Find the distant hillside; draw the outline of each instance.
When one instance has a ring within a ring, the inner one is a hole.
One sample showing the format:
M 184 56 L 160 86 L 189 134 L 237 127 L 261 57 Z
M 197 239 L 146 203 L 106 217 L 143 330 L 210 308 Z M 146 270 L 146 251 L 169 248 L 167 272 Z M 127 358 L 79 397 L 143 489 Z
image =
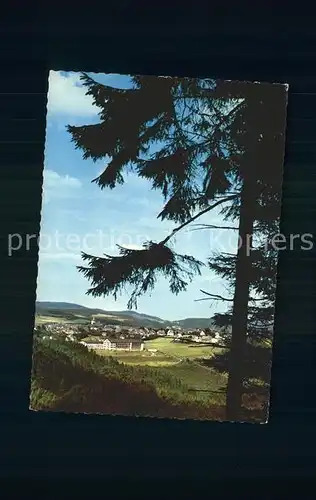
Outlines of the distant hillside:
M 77 317 L 82 317 L 89 319 L 95 316 L 101 323 L 124 324 L 127 326 L 161 328 L 171 326 L 179 326 L 186 329 L 195 328 L 206 328 L 212 326 L 212 321 L 208 318 L 187 318 L 175 321 L 170 321 L 164 320 L 158 317 L 140 313 L 133 311 L 108 311 L 100 309 L 90 308 L 75 303 L 39 301 L 36 304 L 36 313 L 43 316 L 52 316 L 63 317 L 68 320 L 74 319 Z
M 89 310 L 90 312 L 90 309 L 84 306 L 73 303 L 63 302 L 56 302 L 44 301 L 42 302 L 36 302 L 36 309 L 55 310 L 67 310 L 72 309 Z
M 130 316 L 138 318 L 142 318 L 150 320 L 157 321 L 160 323 L 166 323 L 166 321 L 158 317 L 144 314 L 133 311 L 120 311 L 116 314 Z
M 61 302 L 45 302 L 37 301 L 36 304 L 36 311 L 39 313 L 55 311 L 61 312 L 63 311 L 69 313 L 74 313 L 90 317 L 90 316 L 99 314 L 106 313 L 103 309 L 91 308 L 73 303 Z M 108 314 L 116 314 L 114 311 Z
M 209 318 L 187 318 L 174 322 L 174 324 L 178 325 L 185 329 L 198 328 L 205 328 L 212 327 L 214 326 L 212 320 Z

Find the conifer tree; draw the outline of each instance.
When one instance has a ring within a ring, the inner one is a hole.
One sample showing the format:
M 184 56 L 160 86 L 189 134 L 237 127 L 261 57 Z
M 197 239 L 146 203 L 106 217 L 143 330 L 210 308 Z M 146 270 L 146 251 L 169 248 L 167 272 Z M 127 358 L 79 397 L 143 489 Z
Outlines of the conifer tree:
M 239 218 L 239 246 L 234 265 L 234 289 L 227 403 L 227 417 L 235 421 L 240 415 L 243 378 L 243 361 L 247 335 L 249 294 L 251 281 L 252 264 L 246 251 L 251 243 L 255 221 L 265 221 L 266 208 L 261 201 L 263 194 L 266 203 L 270 199 L 272 219 L 279 206 L 275 199 L 280 190 L 281 180 L 280 166 L 282 162 L 284 114 L 281 105 L 283 88 L 239 83 L 185 78 L 153 77 L 132 77 L 132 89 L 117 89 L 99 84 L 84 73 L 81 79 L 100 110 L 100 123 L 83 127 L 67 126 L 76 147 L 83 151 L 83 157 L 96 161 L 106 157 L 110 160 L 101 175 L 94 180 L 102 189 L 124 183 L 124 173 L 129 169 L 152 182 L 152 187 L 162 192 L 166 204 L 158 215 L 161 220 L 168 219 L 179 224 L 172 234 L 160 242 L 147 241 L 141 250 L 119 249 L 119 255 L 98 257 L 83 254 L 83 259 L 89 263 L 87 267 L 79 266 L 79 270 L 90 280 L 92 286 L 87 293 L 96 296 L 112 294 L 116 298 L 127 283 L 134 287 L 127 307 L 137 307 L 138 298 L 154 287 L 158 275 L 162 274 L 169 279 L 170 290 L 175 293 L 185 290 L 189 281 L 199 272 L 203 264 L 192 256 L 176 254 L 169 246 L 169 240 L 181 229 L 216 207 L 220 207 L 226 220 Z
M 166 203 L 158 216 L 161 220 L 168 219 L 180 224 L 174 233 L 207 212 L 236 198 L 238 193 L 229 193 L 234 181 L 234 159 L 225 156 L 224 145 L 230 141 L 229 130 L 239 103 L 229 102 L 223 98 L 209 99 L 215 85 L 213 80 L 185 79 L 159 77 L 132 77 L 133 89 L 117 89 L 97 83 L 84 73 L 81 80 L 88 89 L 87 94 L 93 96 L 95 104 L 101 108 L 99 124 L 80 127 L 67 126 L 76 147 L 83 151 L 83 158 L 90 158 L 95 161 L 105 158 L 111 158 L 103 173 L 94 180 L 102 189 L 124 183 L 124 170 L 131 169 L 140 176 L 151 181 L 153 188 L 161 190 Z M 127 283 L 135 287 L 127 306 L 137 308 L 137 300 L 140 295 L 153 288 L 158 275 L 162 274 L 169 279 L 170 289 L 174 294 L 185 290 L 188 283 L 204 264 L 189 256 L 177 254 L 167 245 L 173 234 L 159 242 L 146 242 L 142 250 L 130 250 L 119 247 L 119 255 L 98 257 L 83 254 L 83 259 L 88 262 L 88 267 L 78 267 L 93 285 L 87 292 L 95 296 L 112 293 L 115 299 Z M 152 146 L 158 146 L 158 151 L 152 153 Z
M 247 93 L 247 106 L 242 109 L 239 118 L 239 124 L 245 124 L 242 133 L 235 133 L 236 140 L 241 137 L 247 148 L 240 162 L 240 171 L 242 178 L 242 186 L 238 209 L 235 203 L 226 210 L 226 218 L 239 221 L 239 247 L 237 255 L 214 255 L 210 262 L 211 269 L 228 280 L 233 293 L 226 301 L 234 304 L 226 314 L 218 314 L 214 318 L 218 325 L 225 327 L 230 326 L 231 333 L 230 350 L 226 367 L 229 374 L 227 394 L 227 413 L 232 420 L 240 419 L 242 409 L 242 396 L 245 378 L 249 378 L 247 359 L 247 337 L 252 339 L 270 336 L 273 317 L 273 303 L 275 296 L 277 261 L 277 253 L 271 244 L 271 239 L 278 231 L 278 222 L 280 214 L 280 207 L 282 171 L 281 166 L 283 161 L 285 112 L 285 88 L 272 86 L 262 92 L 261 86 L 252 86 Z M 263 243 L 254 247 L 252 239 L 258 235 Z M 224 300 L 220 296 L 213 299 Z M 211 298 L 213 294 L 205 293 Z M 255 94 L 259 90 L 262 95 Z M 251 296 L 252 291 L 257 298 Z

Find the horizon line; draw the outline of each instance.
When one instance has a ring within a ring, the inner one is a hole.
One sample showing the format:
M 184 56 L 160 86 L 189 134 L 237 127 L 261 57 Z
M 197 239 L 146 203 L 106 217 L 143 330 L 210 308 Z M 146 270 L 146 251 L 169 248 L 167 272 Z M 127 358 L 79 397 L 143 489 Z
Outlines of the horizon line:
M 36 304 L 37 302 L 56 303 L 64 303 L 71 304 L 87 308 L 88 309 L 97 309 L 101 310 L 105 312 L 127 312 L 136 313 L 136 314 L 149 316 L 155 318 L 155 317 L 162 320 L 163 321 L 168 321 L 173 322 L 182 321 L 188 319 L 211 319 L 211 317 L 194 316 L 190 316 L 184 317 L 180 319 L 174 320 L 176 319 L 164 319 L 159 316 L 154 316 L 153 314 L 149 314 L 144 312 L 139 312 L 132 309 L 131 310 L 127 309 L 111 310 L 102 309 L 101 307 L 93 307 L 80 304 L 73 302 L 53 300 L 42 300 L 36 299 Z

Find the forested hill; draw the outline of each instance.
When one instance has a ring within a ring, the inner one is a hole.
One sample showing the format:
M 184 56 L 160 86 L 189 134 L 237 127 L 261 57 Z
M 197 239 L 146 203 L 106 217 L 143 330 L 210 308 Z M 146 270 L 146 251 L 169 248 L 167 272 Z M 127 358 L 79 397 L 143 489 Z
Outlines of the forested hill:
M 78 304 L 65 302 L 58 302 L 38 301 L 36 304 L 36 313 L 43 316 L 57 315 L 62 317 L 72 315 L 89 319 L 93 316 L 99 317 L 99 319 L 107 318 L 114 321 L 132 325 L 145 326 L 155 328 L 173 326 L 179 326 L 183 328 L 205 328 L 213 326 L 210 318 L 187 318 L 179 320 L 170 321 L 162 319 L 158 317 L 140 313 L 133 311 L 109 311 L 97 308 L 89 308 Z

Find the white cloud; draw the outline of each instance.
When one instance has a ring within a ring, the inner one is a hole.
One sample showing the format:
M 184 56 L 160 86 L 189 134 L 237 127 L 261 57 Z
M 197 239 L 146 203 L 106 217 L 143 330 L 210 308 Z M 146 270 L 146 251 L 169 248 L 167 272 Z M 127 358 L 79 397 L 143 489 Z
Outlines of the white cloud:
M 49 84 L 47 109 L 49 114 L 58 114 L 76 116 L 95 116 L 99 110 L 93 103 L 92 97 L 85 95 L 86 89 L 81 85 L 79 73 L 68 73 L 67 76 L 62 74 L 60 71 L 50 71 L 49 76 Z
M 124 248 L 132 250 L 142 250 L 144 249 L 143 246 L 135 244 L 131 244 L 133 243 L 129 244 L 122 244 L 121 246 Z
M 81 257 L 80 253 L 62 252 L 58 253 L 50 252 L 40 252 L 40 261 L 43 260 L 81 260 Z
M 43 200 L 45 204 L 49 202 L 53 197 L 61 198 L 65 198 L 69 197 L 71 192 L 81 188 L 82 184 L 80 180 L 74 177 L 67 175 L 59 175 L 56 171 L 48 169 L 44 169 L 43 178 Z
M 72 188 L 77 188 L 82 186 L 81 182 L 79 179 L 66 175 L 63 176 L 59 174 L 55 171 L 49 169 L 45 169 L 44 172 L 44 183 L 45 187 L 52 188 L 58 188 L 62 186 L 64 186 Z

